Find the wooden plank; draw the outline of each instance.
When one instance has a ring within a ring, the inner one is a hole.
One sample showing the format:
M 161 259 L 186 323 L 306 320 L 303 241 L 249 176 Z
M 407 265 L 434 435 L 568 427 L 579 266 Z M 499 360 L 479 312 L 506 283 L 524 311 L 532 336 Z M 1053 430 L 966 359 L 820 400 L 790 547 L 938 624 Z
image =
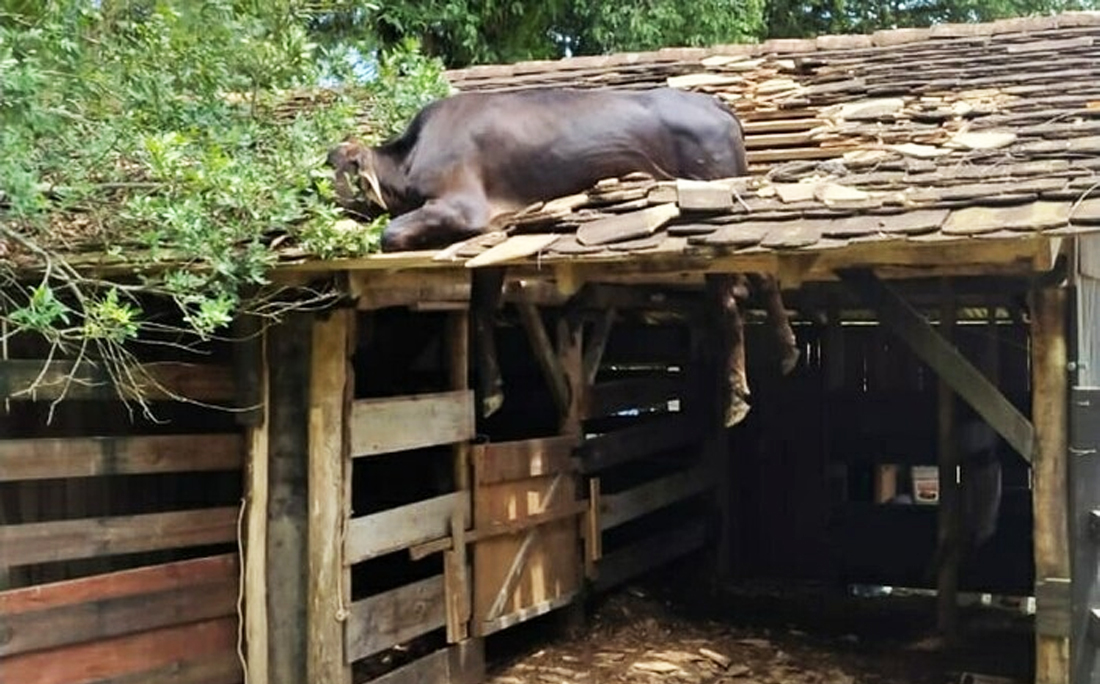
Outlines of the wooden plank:
M 1035 440 L 1035 433 L 1031 424 L 980 371 L 937 333 L 922 316 L 890 288 L 869 271 L 840 271 L 840 278 L 875 308 L 882 322 L 896 334 L 992 427 L 1014 449 L 1027 460 L 1031 461 Z
M 564 414 L 567 410 L 569 399 L 569 387 L 559 360 L 553 347 L 538 309 L 535 305 L 527 302 L 520 302 L 515 305 L 520 315 L 521 322 L 526 332 L 530 345 L 560 414 Z
M 960 458 L 956 428 L 956 404 L 954 394 L 948 382 L 941 376 L 937 383 L 937 456 L 939 491 L 937 514 L 938 567 L 935 568 L 936 582 L 937 627 L 948 643 L 955 644 L 959 636 L 958 590 L 961 555 L 961 494 L 958 473 Z M 941 289 L 940 334 L 946 343 L 953 344 L 957 313 L 955 298 L 945 280 Z
M 235 652 L 224 652 L 200 660 L 185 662 L 175 662 L 149 670 L 96 680 L 94 684 L 239 684 L 244 681 L 239 655 Z
M 6 638 L 0 645 L 0 657 L 88 642 L 175 625 L 235 615 L 239 587 L 236 575 L 208 583 L 190 583 L 162 591 L 109 598 L 40 611 L 27 612 L 3 617 Z
M 693 469 L 676 473 L 619 493 L 601 495 L 600 531 L 608 530 L 684 499 L 698 494 L 707 490 L 712 486 L 711 475 L 705 468 L 696 465 Z
M 94 437 L 0 440 L 0 482 L 61 478 L 73 478 L 109 475 L 236 470 L 242 466 L 244 445 L 240 436 L 229 434 L 207 434 L 131 437 Z
M 478 486 L 555 474 L 572 469 L 572 456 L 579 439 L 575 436 L 565 435 L 561 436 L 476 445 L 473 450 L 476 467 Z
M 346 436 L 346 421 L 350 411 L 349 364 L 349 329 L 351 325 L 351 311 L 341 310 L 313 323 L 310 387 L 308 478 L 309 502 L 308 566 L 309 570 L 307 618 L 308 622 L 307 673 L 308 681 L 314 684 L 351 684 L 351 668 L 344 662 L 342 618 L 345 603 L 344 588 L 350 587 L 351 577 L 344 564 L 342 543 L 350 505 L 345 494 L 346 478 L 350 478 L 350 453 Z
M 444 626 L 446 622 L 444 580 L 442 574 L 403 587 L 358 601 L 351 605 L 345 629 L 345 659 L 350 663 L 399 644 Z
M 535 527 L 527 531 L 518 549 L 513 557 L 511 564 L 491 605 L 485 617 L 485 621 L 491 621 L 499 617 L 504 610 L 506 604 L 513 595 L 518 585 L 533 547 L 538 538 L 539 528 Z M 563 489 L 561 485 L 566 477 L 565 473 L 558 473 L 553 479 L 541 501 L 534 506 L 533 514 L 538 515 L 549 511 L 555 508 L 555 500 L 557 493 Z
M 15 400 L 50 401 L 62 396 L 70 400 L 110 400 L 119 398 L 118 391 L 104 368 L 91 362 L 83 362 L 77 368 L 72 361 L 17 360 L 0 361 L 0 387 L 4 387 L 4 398 Z M 143 365 L 134 371 L 135 390 L 148 400 L 163 400 L 184 397 L 191 400 L 212 402 L 233 401 L 234 397 L 234 375 L 231 368 L 204 364 L 190 364 L 175 362 L 157 362 Z M 129 399 L 135 398 L 131 390 L 123 393 Z
M 474 418 L 474 396 L 472 390 L 459 390 L 450 392 L 428 393 L 395 398 L 358 400 L 353 403 L 351 414 L 351 453 L 354 458 L 454 443 L 472 439 L 475 433 Z
M 683 397 L 685 393 L 684 378 L 678 375 L 664 375 L 644 378 L 628 378 L 600 383 L 592 386 L 587 395 L 583 413 L 585 418 L 591 418 L 612 415 L 625 410 L 648 407 Z
M 560 237 L 558 234 L 525 234 L 511 236 L 505 241 L 491 248 L 464 263 L 466 268 L 477 268 L 489 266 L 519 259 L 534 255 L 548 247 Z
M 702 546 L 706 538 L 704 521 L 699 520 L 678 528 L 655 535 L 603 556 L 598 567 L 599 576 L 594 585 L 597 591 L 605 591 L 690 552 Z
M 237 617 L 228 617 L 165 628 L 101 641 L 24 654 L 5 659 L 0 666 L 5 682 L 32 682 L 36 684 L 91 684 L 184 663 L 221 659 L 227 652 L 235 655 L 237 640 Z
M 235 553 L 176 562 L 42 585 L 27 587 L 0 592 L 0 618 L 8 618 L 26 613 L 44 611 L 92 602 L 167 591 L 190 586 L 223 582 L 237 577 L 238 567 Z
M 469 527 L 470 517 L 470 495 L 468 491 L 458 491 L 366 516 L 354 518 L 349 522 L 344 548 L 344 565 L 350 565 L 449 535 L 449 526 L 452 513 L 456 511 L 461 512 L 465 529 Z
M 1033 483 L 1034 547 L 1035 578 L 1036 584 L 1071 578 L 1067 506 L 1068 494 L 1068 382 L 1066 366 L 1068 358 L 1066 334 L 1067 296 L 1065 289 L 1035 289 L 1031 294 L 1031 314 L 1032 412 L 1036 435 L 1036 455 L 1032 472 Z M 1065 637 L 1037 634 L 1035 684 L 1055 684 L 1069 681 L 1068 641 Z M 1094 322 L 1082 321 L 1082 325 Z
M 588 440 L 580 446 L 581 473 L 589 474 L 634 460 L 693 443 L 701 439 L 697 421 L 685 413 L 674 413 L 644 423 L 601 435 Z
M 441 649 L 379 677 L 369 680 L 369 684 L 450 684 L 449 677 L 450 658 L 448 649 Z
M 237 510 L 234 506 L 212 509 L 24 524 L 0 527 L 0 548 L 5 549 L 2 560 L 8 567 L 149 551 L 234 542 L 237 536 Z
M 300 684 L 305 681 L 308 644 L 307 606 L 309 601 L 308 584 L 308 523 L 310 504 L 307 490 L 310 419 L 309 404 L 312 346 L 313 315 L 296 311 L 268 330 L 269 396 L 269 435 L 267 531 L 266 602 L 268 617 L 268 684 Z
M 268 682 L 268 626 L 267 603 L 267 523 L 269 468 L 268 437 L 270 408 L 268 391 L 270 372 L 267 360 L 267 335 L 263 334 L 258 351 L 259 356 L 254 360 L 259 367 L 259 395 L 262 401 L 258 422 L 246 431 L 248 454 L 245 475 L 246 518 L 244 535 L 245 573 L 243 590 L 244 598 L 244 627 L 247 680 L 251 682 Z
M 579 592 L 571 592 L 538 603 L 482 623 L 479 629 L 479 635 L 486 636 L 548 613 L 554 610 L 568 605 L 579 597 Z
M 609 339 L 616 312 L 615 307 L 607 307 L 601 313 L 594 327 L 591 337 L 586 344 L 583 355 L 583 382 L 590 388 L 593 384 L 599 372 L 606 346 Z
M 526 515 L 504 522 L 492 522 L 463 534 L 462 539 L 467 544 L 492 538 L 497 536 L 514 534 L 541 525 L 580 515 L 588 510 L 587 504 L 581 500 L 564 507 L 541 513 Z M 409 548 L 410 559 L 416 561 L 433 554 L 456 549 L 453 537 L 445 537 Z

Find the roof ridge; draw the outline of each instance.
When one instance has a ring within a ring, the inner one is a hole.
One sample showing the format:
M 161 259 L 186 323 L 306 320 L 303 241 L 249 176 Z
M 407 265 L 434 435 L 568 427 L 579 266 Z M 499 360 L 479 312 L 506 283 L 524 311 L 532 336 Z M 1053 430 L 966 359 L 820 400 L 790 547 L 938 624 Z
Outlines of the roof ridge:
M 998 36 L 1100 26 L 1100 11 L 1069 11 L 1050 15 L 1007 18 L 990 22 L 942 24 L 923 28 L 901 28 L 881 30 L 868 34 L 832 34 L 809 38 L 777 38 L 757 43 L 722 44 L 705 47 L 666 47 L 653 51 L 622 52 L 604 55 L 568 57 L 550 60 L 529 60 L 512 63 L 477 65 L 445 72 L 445 76 L 454 83 L 469 78 L 570 71 L 603 67 L 617 67 L 635 64 L 654 64 L 701 60 L 711 56 L 758 56 L 772 54 L 789 54 L 895 46 L 928 40 Z

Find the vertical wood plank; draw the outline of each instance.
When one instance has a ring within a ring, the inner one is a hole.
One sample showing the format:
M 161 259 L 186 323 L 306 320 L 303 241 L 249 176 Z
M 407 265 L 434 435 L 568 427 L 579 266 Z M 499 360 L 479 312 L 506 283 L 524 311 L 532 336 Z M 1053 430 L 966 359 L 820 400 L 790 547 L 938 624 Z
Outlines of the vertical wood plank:
M 246 539 L 244 552 L 245 576 L 243 589 L 245 598 L 246 670 L 249 682 L 268 682 L 268 629 L 266 568 L 267 550 L 266 546 L 268 495 L 268 374 L 266 334 L 257 345 L 259 359 L 240 359 L 237 363 L 255 363 L 260 369 L 258 381 L 261 406 L 258 423 L 250 425 L 247 431 L 246 495 L 247 499 Z
M 309 449 L 308 455 L 309 521 L 309 598 L 307 612 L 309 632 L 307 658 L 308 681 L 315 684 L 351 684 L 351 668 L 345 661 L 343 647 L 343 622 L 345 607 L 342 589 L 348 581 L 344 574 L 342 533 L 346 525 L 345 462 L 351 458 L 344 430 L 350 408 L 346 393 L 348 378 L 348 328 L 351 311 L 339 310 L 313 324 L 310 387 Z
M 267 528 L 267 587 L 269 684 L 300 684 L 306 680 L 308 569 L 306 552 L 308 543 L 308 515 L 306 454 L 309 450 L 309 400 L 312 330 L 312 315 L 294 313 L 269 331 L 269 403 L 268 460 L 269 490 Z
M 1039 583 L 1049 580 L 1070 577 L 1067 511 L 1068 492 L 1067 477 L 1067 421 L 1068 395 L 1066 327 L 1067 292 L 1061 288 L 1034 289 L 1031 294 L 1032 388 L 1032 421 L 1035 429 L 1036 445 L 1033 462 L 1033 491 L 1035 581 Z M 1067 638 L 1045 635 L 1036 635 L 1036 684 L 1064 684 L 1069 681 L 1069 644 Z
M 940 377 L 937 386 L 937 399 L 939 503 L 937 513 L 938 544 L 941 552 L 938 556 L 937 579 L 937 626 L 947 641 L 954 643 L 958 638 L 958 587 L 960 556 L 960 524 L 961 500 L 958 479 L 959 457 L 956 435 L 956 406 L 954 392 L 946 380 Z M 957 311 L 956 301 L 946 280 L 941 289 L 940 316 L 940 333 L 949 344 L 953 342 Z

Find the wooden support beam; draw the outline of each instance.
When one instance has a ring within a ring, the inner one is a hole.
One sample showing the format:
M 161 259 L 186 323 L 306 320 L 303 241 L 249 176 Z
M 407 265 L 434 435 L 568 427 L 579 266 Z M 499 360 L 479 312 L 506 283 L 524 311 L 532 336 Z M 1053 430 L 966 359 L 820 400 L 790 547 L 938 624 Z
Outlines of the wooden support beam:
M 1026 460 L 1030 461 L 1035 448 L 1035 432 L 1030 422 L 981 372 L 930 326 L 926 320 L 892 289 L 868 270 L 838 271 L 840 278 L 876 310 L 883 324 L 887 326 L 900 338 L 991 426 L 1001 437 Z
M 956 427 L 956 407 L 954 394 L 949 383 L 941 375 L 937 387 L 938 463 L 939 499 L 937 513 L 938 565 L 936 569 L 937 607 L 937 627 L 949 643 L 955 643 L 959 637 L 958 588 L 961 553 L 961 496 L 959 478 L 960 458 Z M 956 304 L 946 280 L 941 293 L 940 320 L 940 335 L 947 344 L 953 344 L 956 313 Z
M 606 346 L 609 339 L 616 311 L 612 306 L 601 311 L 583 354 L 583 379 L 585 384 L 589 386 L 593 384 L 599 371 Z
M 348 420 L 350 412 L 350 333 L 353 323 L 351 310 L 336 310 L 324 319 L 316 320 L 312 327 L 312 358 L 310 378 L 309 415 L 308 488 L 309 503 L 308 596 L 307 618 L 308 622 L 307 681 L 316 684 L 351 684 L 351 670 L 343 656 L 343 622 L 350 596 L 350 574 L 345 567 L 342 541 L 350 509 L 347 484 L 351 476 Z
M 520 315 L 521 322 L 525 330 L 533 352 L 545 378 L 560 414 L 564 416 L 568 412 L 570 403 L 568 383 L 541 316 L 537 307 L 533 303 L 521 302 L 515 305 Z
M 1036 450 L 1032 473 L 1033 489 L 1035 579 L 1038 586 L 1070 579 L 1070 564 L 1067 503 L 1068 499 L 1068 395 L 1066 323 L 1067 293 L 1064 289 L 1042 288 L 1031 292 L 1032 412 L 1036 436 Z M 1070 675 L 1069 640 L 1062 635 L 1036 634 L 1036 684 L 1066 684 Z M 1037 604 L 1037 611 L 1043 611 L 1045 606 Z
M 268 684 L 300 684 L 308 679 L 306 670 L 308 631 L 307 612 L 309 571 L 307 558 L 309 505 L 307 487 L 310 422 L 309 400 L 313 322 L 312 315 L 294 313 L 269 330 L 269 389 L 267 563 L 268 661 Z
M 267 361 L 267 335 L 265 331 L 257 346 L 258 356 L 253 359 L 240 359 L 238 363 L 255 363 L 259 369 L 259 384 L 258 393 L 261 400 L 258 421 L 246 429 L 247 457 L 245 472 L 245 487 L 246 511 L 244 549 L 244 612 L 245 656 L 247 680 L 251 682 L 268 682 L 267 552 L 267 526 L 269 470 L 268 436 L 269 424 L 269 369 Z

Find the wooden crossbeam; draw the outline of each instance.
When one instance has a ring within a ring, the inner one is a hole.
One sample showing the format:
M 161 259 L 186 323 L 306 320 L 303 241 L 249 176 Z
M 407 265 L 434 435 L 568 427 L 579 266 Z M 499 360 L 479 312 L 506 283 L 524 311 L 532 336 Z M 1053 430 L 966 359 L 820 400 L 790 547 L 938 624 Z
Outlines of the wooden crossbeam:
M 570 391 L 566 377 L 537 307 L 533 304 L 526 302 L 519 302 L 516 306 L 538 363 L 546 379 L 559 411 L 563 415 L 567 413 L 570 401 Z
M 970 362 L 953 346 L 942 337 L 924 318 L 890 287 L 874 275 L 869 269 L 836 271 L 840 279 L 877 311 L 881 322 L 906 343 L 919 358 L 928 365 L 960 396 L 1015 450 L 1030 464 L 1035 446 L 1035 431 L 1030 421 Z

